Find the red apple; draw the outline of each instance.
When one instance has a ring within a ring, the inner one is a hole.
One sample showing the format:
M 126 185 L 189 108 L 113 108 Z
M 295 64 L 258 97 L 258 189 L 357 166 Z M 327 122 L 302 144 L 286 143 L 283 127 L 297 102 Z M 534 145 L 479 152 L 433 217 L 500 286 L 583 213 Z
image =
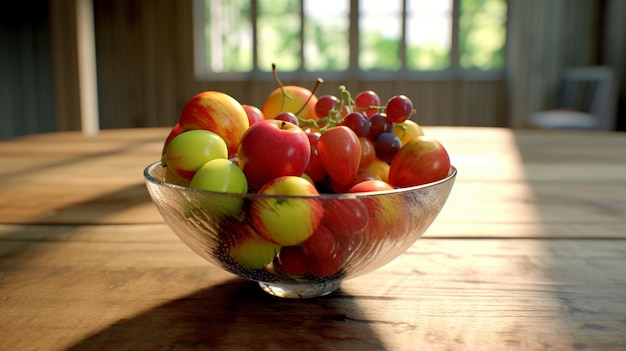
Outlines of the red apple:
M 336 241 L 335 236 L 331 230 L 325 225 L 320 225 L 314 233 L 306 240 L 302 242 L 301 246 L 303 250 L 303 254 L 307 257 L 318 259 L 324 259 L 334 254 L 336 247 Z
M 239 102 L 229 95 L 222 92 L 212 91 L 206 91 L 198 94 L 191 98 L 184 107 L 179 120 L 180 127 L 182 131 L 198 129 L 202 129 L 211 131 L 223 138 L 227 145 L 230 157 L 235 155 L 242 136 L 249 126 L 248 118 L 245 110 Z
M 369 179 L 360 182 L 351 187 L 348 192 L 353 193 L 358 193 L 365 192 L 363 193 L 371 192 L 391 190 L 395 189 L 395 187 L 384 181 L 376 179 Z
M 392 185 L 380 180 L 366 180 L 355 185 L 348 191 L 351 193 L 372 193 L 366 197 L 359 198 L 368 210 L 369 221 L 367 231 L 370 236 L 377 237 L 385 237 L 392 238 L 405 232 L 405 226 L 407 222 L 404 217 L 408 215 L 406 211 L 403 198 L 400 194 L 375 194 L 375 192 L 386 191 L 396 189 Z
M 447 152 L 443 145 L 431 137 L 425 136 L 417 136 L 406 143 L 398 152 L 393 159 L 390 166 L 388 182 L 393 185 L 399 187 L 406 187 L 424 184 L 440 180 L 444 178 L 448 175 L 450 168 L 450 160 Z
M 303 249 L 299 244 L 294 246 L 285 246 L 281 247 L 276 264 L 284 271 L 289 274 L 298 275 L 302 275 L 306 273 L 306 267 L 303 258 Z
M 363 181 L 370 180 L 381 180 L 374 175 L 370 173 L 365 171 L 359 170 L 353 182 L 346 185 L 342 185 L 333 180 L 329 178 L 330 187 L 334 193 L 346 193 L 355 185 Z
M 322 224 L 317 229 L 309 238 L 302 243 L 303 255 L 303 259 L 307 271 L 316 276 L 331 276 L 339 270 L 344 261 L 344 257 L 343 252 L 339 250 L 339 246 L 334 234 L 329 228 Z
M 333 200 L 326 200 L 324 203 L 324 216 L 321 222 L 330 229 L 336 236 L 353 236 L 357 235 L 365 230 L 369 221 L 369 213 L 365 203 L 362 198 L 344 198 Z
M 347 185 L 352 184 L 359 170 L 359 164 L 361 157 L 361 144 L 358 136 L 349 128 L 345 126 L 335 126 L 324 131 L 321 135 L 318 144 L 319 158 L 329 176 L 340 185 Z
M 327 174 L 325 169 L 319 158 L 319 153 L 317 147 L 318 142 L 320 137 L 320 133 L 316 132 L 306 132 L 309 139 L 311 153 L 309 162 L 306 169 L 304 173 L 314 182 L 318 182 L 322 180 Z
M 324 211 L 322 202 L 317 198 L 319 194 L 314 185 L 302 177 L 294 176 L 282 176 L 271 180 L 260 189 L 258 193 L 272 196 L 254 198 L 250 208 L 251 221 L 256 229 L 265 239 L 282 246 L 298 245 L 311 236 L 320 224 Z
M 368 180 L 382 180 L 378 178 L 375 175 L 365 171 L 361 170 L 359 170 L 359 171 L 352 186 L 353 186 L 361 182 Z
M 257 107 L 252 105 L 243 104 L 242 106 L 244 109 L 247 115 L 249 123 L 250 126 L 259 121 L 265 119 L 263 114 L 261 110 Z
M 254 191 L 258 191 L 262 186 L 271 180 L 283 176 L 302 176 L 309 162 L 311 152 L 309 140 L 307 134 L 300 128 L 291 123 L 277 120 L 263 120 L 252 125 L 243 135 L 238 152 L 238 161 L 248 180 L 249 185 Z
M 318 99 L 310 90 L 303 87 L 290 85 L 291 86 L 286 86 L 277 88 L 268 95 L 261 108 L 262 112 L 266 119 L 272 119 L 282 112 L 290 112 L 296 114 L 299 119 L 312 119 L 317 120 L 317 116 L 315 112 L 315 106 L 318 100 Z M 283 90 L 288 96 L 283 95 Z

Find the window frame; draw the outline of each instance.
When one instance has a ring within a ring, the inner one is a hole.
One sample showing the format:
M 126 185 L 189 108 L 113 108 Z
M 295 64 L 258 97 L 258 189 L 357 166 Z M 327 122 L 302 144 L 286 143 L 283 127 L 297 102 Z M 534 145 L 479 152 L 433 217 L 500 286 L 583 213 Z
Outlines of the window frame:
M 281 79 L 288 80 L 314 80 L 319 77 L 329 80 L 376 80 L 383 81 L 406 80 L 499 80 L 505 77 L 507 66 L 507 46 L 509 38 L 508 19 L 505 25 L 506 35 L 504 47 L 504 66 L 496 70 L 464 69 L 459 66 L 459 32 L 460 0 L 452 0 L 452 33 L 450 53 L 450 67 L 443 70 L 429 71 L 408 69 L 406 63 L 406 2 L 411 0 L 402 0 L 402 27 L 400 47 L 401 68 L 393 71 L 373 70 L 359 70 L 359 49 L 358 0 L 350 0 L 349 37 L 349 69 L 341 71 L 308 71 L 304 69 L 304 53 L 301 45 L 300 56 L 301 62 L 298 70 L 280 72 Z M 205 49 L 206 41 L 204 36 L 205 16 L 204 0 L 193 0 L 193 44 L 194 74 L 196 79 L 200 81 L 240 81 L 253 80 L 268 81 L 273 80 L 271 73 L 259 69 L 258 62 L 256 15 L 258 11 L 256 1 L 252 0 L 251 9 L 251 16 L 253 36 L 253 66 L 251 72 L 212 72 L 207 67 Z M 304 41 L 303 27 L 304 21 L 304 12 L 300 12 L 301 21 L 300 42 Z M 507 20 L 509 15 L 510 6 L 507 6 Z M 304 0 L 299 0 L 302 9 Z

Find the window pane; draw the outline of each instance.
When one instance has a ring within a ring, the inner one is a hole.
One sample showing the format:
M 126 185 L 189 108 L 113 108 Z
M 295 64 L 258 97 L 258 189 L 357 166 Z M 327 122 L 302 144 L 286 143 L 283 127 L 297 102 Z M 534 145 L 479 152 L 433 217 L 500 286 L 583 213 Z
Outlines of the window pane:
M 248 0 L 235 0 L 231 1 L 217 0 L 205 0 L 205 13 L 206 17 L 205 24 L 206 55 L 207 65 L 212 72 L 240 72 L 251 71 L 253 64 L 252 49 L 253 45 L 252 36 L 252 28 L 250 18 L 250 6 Z
M 459 27 L 459 60 L 461 68 L 472 69 L 490 70 L 503 68 L 504 64 L 504 49 L 506 37 L 506 19 L 507 7 L 506 0 L 461 0 Z
M 452 0 L 412 0 L 407 2 L 407 31 L 406 35 L 407 47 L 407 68 L 411 70 L 442 70 L 448 68 L 450 64 L 450 53 L 452 33 Z
M 295 0 L 258 0 L 258 18 L 257 22 L 258 34 L 258 39 L 257 48 L 259 57 L 258 60 L 259 69 L 265 71 L 271 71 L 271 67 L 272 63 L 276 63 L 278 71 L 294 71 L 298 69 L 300 65 L 300 2 Z
M 361 0 L 359 3 L 359 67 L 364 70 L 396 70 L 401 68 L 401 60 L 399 56 L 400 43 L 402 30 L 401 11 L 401 0 L 388 0 L 384 1 L 376 0 Z
M 345 70 L 349 68 L 349 0 L 304 0 L 304 15 L 305 19 L 304 38 L 304 66 L 306 71 Z
M 379 70 L 392 71 L 401 69 L 404 62 L 408 70 L 417 71 L 446 70 L 457 63 L 461 69 L 498 70 L 504 67 L 505 59 L 507 0 L 358 0 L 357 28 L 350 29 L 351 7 L 357 0 L 256 0 L 256 38 L 253 37 L 252 0 L 203 0 L 205 8 L 204 36 L 205 40 L 204 55 L 206 66 L 210 72 L 250 72 L 256 69 L 267 72 L 271 70 L 272 63 L 276 63 L 279 71 L 291 72 L 299 70 L 310 71 L 346 71 L 354 69 L 365 71 Z M 358 53 L 351 53 L 350 33 L 357 33 L 359 41 Z M 403 23 L 405 27 L 405 57 L 401 57 Z M 458 25 L 454 25 L 453 7 L 458 4 Z M 358 57 L 357 67 L 350 67 L 350 55 Z M 403 21 L 402 2 L 406 4 L 406 17 Z M 253 62 L 255 49 L 257 54 L 257 62 Z M 453 37 L 456 47 L 452 49 Z M 453 33 L 458 27 L 459 33 Z

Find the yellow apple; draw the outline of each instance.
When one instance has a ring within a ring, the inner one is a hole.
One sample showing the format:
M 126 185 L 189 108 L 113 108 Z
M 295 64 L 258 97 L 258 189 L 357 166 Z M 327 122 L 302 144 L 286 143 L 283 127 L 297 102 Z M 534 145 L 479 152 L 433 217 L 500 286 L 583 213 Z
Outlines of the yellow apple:
M 272 119 L 282 112 L 290 112 L 295 114 L 300 119 L 310 119 L 317 120 L 317 117 L 315 113 L 315 105 L 318 99 L 310 90 L 300 86 L 289 85 L 282 88 L 277 88 L 268 95 L 261 108 L 263 115 L 266 119 Z M 283 89 L 287 95 L 288 96 L 283 96 Z
M 424 132 L 419 124 L 411 120 L 406 120 L 401 123 L 396 123 L 394 126 L 393 133 L 400 138 L 403 146 L 410 140 L 417 136 L 423 136 Z

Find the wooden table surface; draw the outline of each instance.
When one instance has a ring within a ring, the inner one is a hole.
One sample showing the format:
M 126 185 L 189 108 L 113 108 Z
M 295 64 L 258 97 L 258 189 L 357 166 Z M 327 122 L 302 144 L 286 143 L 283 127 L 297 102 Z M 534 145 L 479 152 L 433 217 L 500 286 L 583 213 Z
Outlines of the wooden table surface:
M 0 142 L 0 350 L 177 350 L 194 349 L 235 350 L 626 350 L 626 133 L 512 131 L 508 129 L 425 127 L 425 131 L 445 144 L 460 174 L 447 204 L 427 233 L 402 256 L 376 271 L 345 282 L 339 290 L 329 296 L 307 300 L 284 300 L 265 295 L 254 283 L 239 279 L 207 263 L 179 241 L 164 223 L 149 198 L 143 182 L 142 168 L 159 158 L 166 128 L 107 130 L 91 139 L 76 132 L 33 135 Z

